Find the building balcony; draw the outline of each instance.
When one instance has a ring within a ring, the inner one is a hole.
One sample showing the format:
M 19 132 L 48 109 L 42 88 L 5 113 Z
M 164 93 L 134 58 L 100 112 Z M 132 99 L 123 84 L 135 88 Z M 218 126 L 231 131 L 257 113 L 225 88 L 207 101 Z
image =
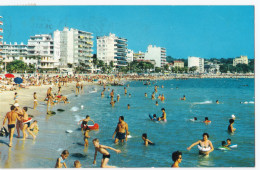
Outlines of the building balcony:
M 39 68 L 44 69 L 54 69 L 56 67 L 52 65 L 45 65 L 43 66 L 39 66 Z

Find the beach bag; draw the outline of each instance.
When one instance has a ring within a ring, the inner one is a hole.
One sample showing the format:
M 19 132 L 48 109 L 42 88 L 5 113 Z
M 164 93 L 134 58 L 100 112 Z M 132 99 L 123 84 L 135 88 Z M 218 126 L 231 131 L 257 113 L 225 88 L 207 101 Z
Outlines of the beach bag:
M 7 137 L 9 134 L 7 130 L 6 131 L 5 127 L 2 127 L 0 131 L 0 136 L 3 137 L 3 136 Z

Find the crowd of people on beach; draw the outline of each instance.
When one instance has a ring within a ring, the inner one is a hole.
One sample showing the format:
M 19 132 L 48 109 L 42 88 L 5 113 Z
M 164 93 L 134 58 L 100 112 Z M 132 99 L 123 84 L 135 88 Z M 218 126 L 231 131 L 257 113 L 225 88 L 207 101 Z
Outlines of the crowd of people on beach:
M 43 100 L 47 103 L 47 114 L 54 114 L 48 108 L 53 106 L 55 104 L 59 104 L 60 102 L 69 103 L 69 99 L 64 95 L 62 93 L 62 89 L 72 82 L 76 83 L 75 88 L 75 94 L 78 95 L 84 93 L 84 86 L 83 82 L 92 82 L 103 86 L 103 89 L 101 93 L 101 97 L 105 96 L 106 91 L 110 92 L 108 96 L 110 99 L 110 104 L 113 108 L 116 103 L 120 101 L 120 95 L 115 95 L 114 89 L 111 90 L 106 86 L 110 83 L 115 83 L 116 81 L 143 78 L 135 75 L 131 76 L 110 75 L 76 76 L 53 76 L 53 77 L 41 75 L 38 75 L 34 77 L 27 76 L 27 78 L 23 77 L 24 87 L 33 86 L 51 85 L 58 88 L 57 92 L 53 94 L 53 88 L 49 87 L 47 91 L 46 96 Z M 16 126 L 17 134 L 17 138 L 21 138 L 23 135 L 23 140 L 27 139 L 30 134 L 34 141 L 39 130 L 37 120 L 33 120 L 33 115 L 27 115 L 28 107 L 19 108 L 19 97 L 18 92 L 14 92 L 14 103 L 10 108 L 10 112 L 7 113 L 3 121 L 3 128 L 7 120 L 7 124 L 9 135 L 9 142 L 8 146 L 12 147 L 14 131 Z M 109 166 L 108 163 L 110 158 L 110 154 L 107 149 L 113 150 L 117 153 L 122 152 L 109 146 L 102 145 L 99 143 L 99 139 L 95 138 L 92 141 L 95 151 L 93 164 L 96 164 L 97 151 L 103 155 L 101 162 L 101 168 L 115 168 L 115 166 Z M 114 139 L 114 143 L 122 142 L 126 142 L 130 133 L 128 129 L 128 124 L 124 121 L 124 116 L 120 116 L 119 121 L 112 136 Z M 197 144 L 199 149 L 199 154 L 204 155 L 208 155 L 215 150 L 212 143 L 209 139 L 209 134 L 203 132 L 202 139 L 195 142 L 186 149 L 189 150 Z M 84 147 L 88 147 L 90 145 L 89 140 L 89 133 L 91 129 L 89 127 L 88 122 L 93 122 L 88 114 L 86 117 L 77 123 L 80 124 L 84 142 Z M 159 102 L 165 102 L 166 99 L 164 94 L 159 94 L 156 99 L 156 94 L 159 93 L 159 89 L 158 85 L 154 85 L 151 97 L 151 100 L 155 100 L 155 105 L 158 106 Z M 55 167 L 58 168 L 67 167 L 65 161 L 69 155 L 69 150 L 64 150 L 59 158 L 57 159 Z M 172 167 L 178 167 L 182 160 L 182 152 L 178 151 L 174 151 L 172 154 L 172 158 L 173 162 Z M 160 121 L 167 122 L 166 108 L 161 108 L 162 113 L 161 117 L 154 114 L 149 118 L 154 121 Z M 156 145 L 152 141 L 148 139 L 148 133 L 143 133 L 141 137 L 145 146 L 152 145 Z M 235 118 L 235 116 L 229 120 L 228 132 L 232 133 L 236 130 L 233 126 Z M 37 92 L 34 92 L 32 97 L 33 103 L 33 109 L 37 109 L 38 103 Z M 227 142 L 223 141 L 221 142 L 222 147 L 230 149 L 231 143 L 231 139 L 227 139 Z M 74 165 L 75 168 L 81 168 L 80 160 L 75 160 Z M 125 95 L 132 96 L 127 90 L 128 85 L 126 85 L 123 90 Z M 205 117 L 204 123 L 211 123 L 208 117 Z M 12 84 L 9 79 L 4 79 L 8 85 Z M 185 102 L 186 100 L 186 95 L 179 99 Z M 143 97 L 148 98 L 147 93 L 145 93 Z M 154 77 L 150 76 L 145 78 L 153 79 Z M 2 86 L 2 90 L 7 90 L 7 88 Z M 127 109 L 130 109 L 130 104 L 127 104 Z M 23 86 L 16 86 L 16 88 L 23 88 Z M 197 117 L 194 117 L 193 121 L 197 121 Z M 215 104 L 219 104 L 218 99 Z M 151 82 L 147 84 L 151 86 Z M 164 88 L 163 84 L 160 88 Z M 20 134 L 20 130 L 22 131 L 22 135 Z

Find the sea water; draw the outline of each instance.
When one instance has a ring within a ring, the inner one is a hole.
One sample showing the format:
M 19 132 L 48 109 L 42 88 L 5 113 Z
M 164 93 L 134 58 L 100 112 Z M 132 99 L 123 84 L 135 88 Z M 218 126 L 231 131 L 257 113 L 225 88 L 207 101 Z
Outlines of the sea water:
M 187 80 L 168 80 L 152 81 L 151 85 L 147 86 L 143 85 L 143 82 L 137 81 L 128 82 L 127 95 L 124 94 L 124 87 L 120 86 L 115 87 L 107 86 L 111 90 L 105 92 L 105 97 L 101 98 L 100 92 L 104 89 L 100 86 L 88 86 L 84 88 L 84 93 L 76 97 L 75 94 L 68 95 L 70 103 L 57 105 L 51 108 L 57 114 L 52 116 L 46 115 L 46 106 L 43 102 L 37 107 L 43 114 L 34 118 L 38 120 L 40 130 L 35 141 L 28 139 L 23 141 L 14 137 L 12 149 L 7 147 L 8 139 L 1 137 L 0 141 L 1 155 L 1 168 L 54 168 L 57 159 L 63 150 L 67 149 L 70 154 L 66 161 L 67 167 L 73 167 L 73 162 L 78 159 L 81 163 L 83 168 L 100 167 L 102 156 L 99 152 L 97 158 L 97 164 L 93 166 L 94 152 L 93 139 L 98 138 L 101 144 L 113 147 L 122 151 L 118 154 L 112 150 L 108 150 L 111 155 L 109 165 L 120 167 L 170 167 L 173 162 L 171 158 L 172 152 L 180 150 L 183 158 L 180 167 L 255 167 L 255 126 L 254 79 L 189 79 Z M 114 144 L 112 137 L 120 115 L 124 116 L 125 120 L 128 124 L 131 138 L 125 143 Z M 86 115 L 90 115 L 91 119 L 98 123 L 100 128 L 99 130 L 90 132 L 89 146 L 84 149 L 83 135 L 79 128 L 78 121 L 84 118 Z M 204 132 L 208 133 L 215 149 L 208 157 L 199 156 L 197 146 L 194 146 L 189 152 L 187 149 L 191 144 L 201 139 Z M 238 148 L 227 151 L 216 150 L 221 145 L 221 141 L 225 140 L 230 137 L 233 144 L 237 144 Z M 154 122 L 149 119 L 148 114 L 155 114 L 161 116 L 161 108 L 165 108 L 167 116 L 167 122 Z M 115 107 L 111 107 L 109 98 L 107 97 L 113 88 L 115 92 L 115 100 L 118 93 L 120 96 L 120 101 L 115 103 Z M 231 134 L 226 131 L 232 114 L 236 116 L 234 127 L 237 129 L 235 133 Z M 154 90 L 154 84 L 159 86 L 156 97 L 160 94 L 164 94 L 165 99 L 162 103 L 159 99 L 151 100 L 151 95 Z M 148 137 L 156 145 L 152 146 L 145 146 L 141 138 L 142 133 L 147 133 Z M 211 123 L 207 125 L 203 123 L 204 117 L 208 117 Z M 196 116 L 199 120 L 195 122 L 189 120 Z M 98 89 L 96 93 L 88 93 L 94 88 Z M 179 100 L 184 94 L 186 97 L 186 101 Z M 158 100 L 159 107 L 155 105 L 155 100 Z M 57 109 L 64 109 L 64 112 L 58 112 Z M 66 133 L 66 130 L 71 130 L 73 133 Z M 127 109 L 127 104 L 130 104 L 130 110 Z M 143 95 L 145 93 L 149 94 L 147 98 Z M 216 104 L 216 100 L 219 100 L 219 104 Z M 162 84 L 165 88 L 160 88 Z

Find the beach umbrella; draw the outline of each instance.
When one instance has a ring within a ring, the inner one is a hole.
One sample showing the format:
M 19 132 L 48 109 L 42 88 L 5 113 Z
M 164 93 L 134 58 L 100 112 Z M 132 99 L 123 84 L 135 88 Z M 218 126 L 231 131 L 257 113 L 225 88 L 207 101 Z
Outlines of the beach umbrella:
M 4 77 L 8 78 L 12 78 L 16 77 L 12 74 L 9 73 L 4 75 L 6 76 Z
M 2 80 L 1 76 L 0 79 L 1 80 Z
M 21 84 L 23 81 L 23 79 L 19 77 L 15 77 L 17 78 L 14 78 L 14 82 L 17 84 Z

